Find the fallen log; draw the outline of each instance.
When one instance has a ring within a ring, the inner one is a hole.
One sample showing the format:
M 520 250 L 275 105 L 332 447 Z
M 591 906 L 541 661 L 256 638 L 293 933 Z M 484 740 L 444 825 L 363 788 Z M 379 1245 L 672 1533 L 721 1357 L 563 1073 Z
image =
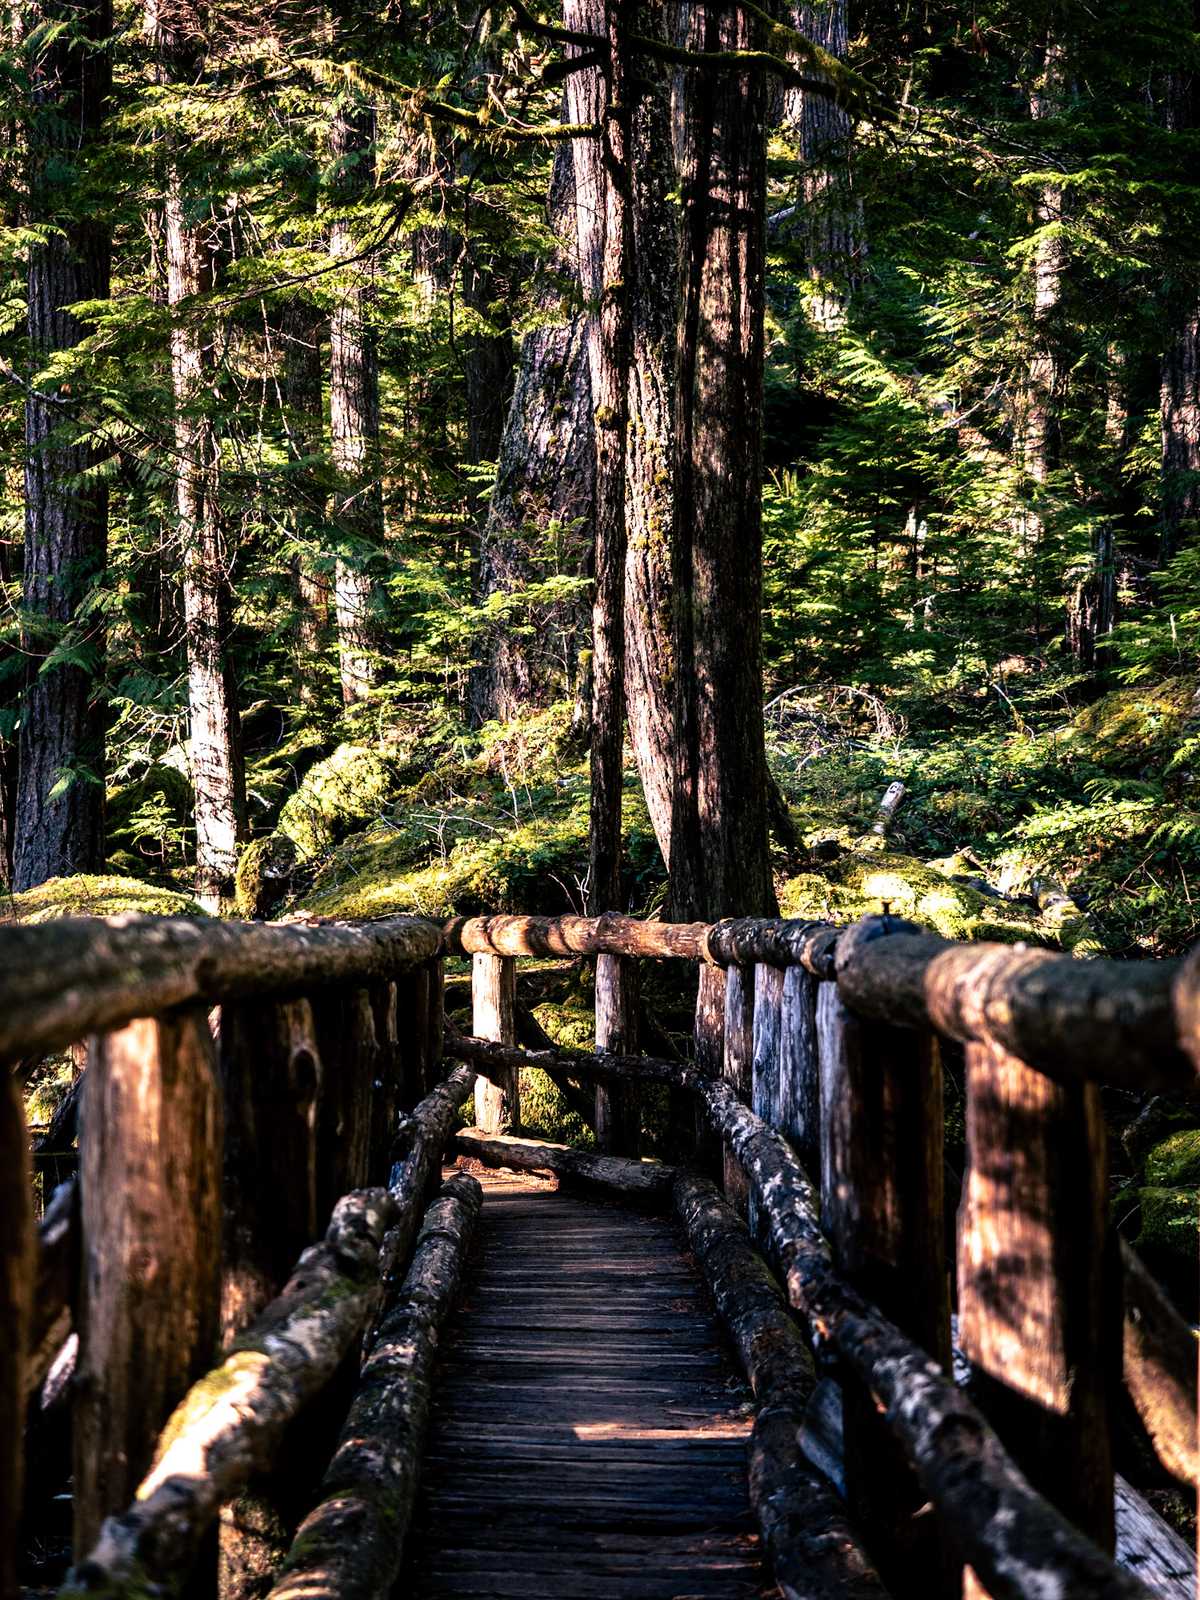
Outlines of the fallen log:
M 1200 1487 L 1200 1463 L 1197 1440 L 1197 1340 L 1130 1245 L 1121 1240 L 1124 1297 L 1123 1369 L 1125 1386 L 1162 1466 L 1183 1482 Z
M 488 1135 L 477 1129 L 468 1129 L 456 1135 L 452 1146 L 457 1154 L 478 1160 L 490 1167 L 507 1167 L 528 1171 L 550 1171 L 566 1183 L 649 1199 L 666 1195 L 674 1179 L 676 1169 L 651 1160 L 636 1160 L 594 1154 L 539 1140 Z
M 1155 1089 L 1195 1093 L 1198 1071 L 1182 1050 L 1171 995 L 1179 964 L 1171 961 L 1082 961 L 1051 951 L 996 944 L 955 944 L 934 935 L 891 929 L 887 937 L 873 937 L 881 918 L 867 918 L 841 934 L 836 951 L 837 982 L 844 1004 L 861 1016 L 901 1027 L 930 1027 L 961 1041 L 991 1041 L 1031 1067 L 1060 1082 L 1098 1082 L 1138 1092 Z
M 439 1332 L 457 1296 L 469 1245 L 481 1206 L 482 1189 L 466 1172 L 453 1175 L 425 1214 L 412 1262 L 397 1300 L 385 1314 L 371 1344 L 350 1412 L 322 1484 L 320 1502 L 304 1519 L 270 1593 L 271 1600 L 385 1600 L 399 1572 L 426 1437 Z
M 357 1191 L 339 1201 L 323 1241 L 305 1251 L 285 1289 L 237 1340 L 225 1362 L 193 1386 L 165 1425 L 152 1467 L 125 1513 L 105 1519 L 93 1550 L 72 1569 L 61 1592 L 64 1597 L 170 1595 L 181 1593 L 206 1532 L 223 1504 L 273 1461 L 286 1426 L 329 1381 L 375 1307 L 379 1292 L 378 1261 L 384 1234 L 396 1217 L 396 1203 L 385 1189 Z
M 797 1454 L 796 1443 L 815 1381 L 812 1359 L 789 1312 L 783 1292 L 752 1245 L 747 1228 L 710 1181 L 686 1171 L 677 1177 L 673 1191 L 674 1205 L 754 1394 L 757 1409 L 748 1457 L 751 1499 L 784 1600 L 878 1600 L 887 1593 L 867 1554 L 860 1547 L 831 1482 Z
M 985 1418 L 936 1363 L 836 1275 L 820 1224 L 820 1199 L 787 1142 L 744 1105 L 727 1082 L 673 1063 L 579 1053 L 569 1058 L 572 1071 L 600 1078 L 637 1077 L 693 1090 L 700 1095 L 716 1131 L 728 1141 L 748 1176 L 784 1278 L 790 1304 L 806 1318 L 819 1344 L 833 1347 L 874 1395 L 964 1560 L 997 1600 L 1038 1600 L 1048 1594 L 1087 1595 L 1098 1600 L 1151 1600 L 1153 1591 L 1124 1571 L 1034 1490 L 1005 1450 Z M 447 1053 L 475 1055 L 477 1041 L 459 1040 Z M 899 941 L 881 938 L 873 949 Z
M 309 923 L 265 924 L 133 915 L 110 918 L 66 918 L 38 925 L 0 928 L 0 1059 L 17 1058 L 63 1048 L 91 1033 L 112 1030 L 130 1021 L 189 1003 L 226 1001 L 264 993 L 288 993 L 394 977 L 399 970 L 434 957 L 442 941 L 437 925 L 414 917 L 396 917 L 363 924 Z

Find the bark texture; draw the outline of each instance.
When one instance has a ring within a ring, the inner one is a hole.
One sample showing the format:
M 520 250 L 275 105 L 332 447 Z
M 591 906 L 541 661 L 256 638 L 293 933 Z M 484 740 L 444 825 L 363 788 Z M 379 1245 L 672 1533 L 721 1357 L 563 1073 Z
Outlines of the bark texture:
M 175 504 L 187 638 L 190 766 L 195 798 L 197 898 L 206 909 L 218 910 L 232 901 L 238 849 L 247 832 L 245 779 L 235 681 L 229 656 L 234 550 L 220 519 L 220 447 L 213 411 L 217 358 L 214 326 L 196 300 L 214 286 L 214 242 L 211 218 L 196 215 L 183 141 L 167 134 L 162 155 L 164 168 L 163 230 L 171 324 L 171 365 L 174 396 Z M 164 83 L 194 78 L 203 60 L 204 41 L 193 32 L 195 17 L 185 9 L 147 0 L 144 23 Z
M 1169 329 L 1160 368 L 1160 415 L 1162 450 L 1162 526 L 1160 552 L 1161 563 L 1169 562 L 1186 539 L 1200 533 L 1200 305 L 1193 301 L 1177 311 L 1174 323 Z M 1170 74 L 1166 99 L 1166 122 L 1171 131 L 1182 132 L 1195 128 L 1200 99 L 1194 72 Z
M 498 447 L 496 480 L 481 535 L 475 594 L 480 605 L 501 604 L 500 596 L 517 594 L 537 575 L 528 551 L 531 534 L 543 535 L 557 527 L 558 566 L 568 573 L 578 572 L 591 541 L 595 469 L 586 314 L 561 309 L 573 248 L 564 239 L 573 223 L 575 180 L 570 145 L 561 144 L 555 156 L 548 203 L 550 225 L 564 240 L 563 252 L 543 271 L 536 299 L 548 320 L 524 334 L 517 361 L 515 383 Z M 476 724 L 495 718 L 504 721 L 549 703 L 557 674 L 570 684 L 576 665 L 579 607 L 574 602 L 503 613 L 499 625 L 484 631 L 480 661 L 471 676 L 471 711 Z
M 272 1600 L 385 1600 L 398 1575 L 414 1503 L 432 1400 L 434 1370 L 440 1331 L 455 1302 L 482 1201 L 481 1185 L 466 1173 L 453 1175 L 426 1213 L 411 1264 L 398 1297 L 375 1331 L 335 1454 L 322 1482 L 319 1502 L 301 1524 L 291 1550 L 270 1593 Z
M 1194 1335 L 1129 1244 L 1120 1242 L 1124 1296 L 1123 1373 L 1125 1385 L 1161 1464 L 1183 1483 L 1200 1484 L 1200 1455 L 1197 1444 L 1197 1367 Z
M 133 915 L 116 919 L 64 919 L 34 927 L 0 928 L 0 1061 L 65 1048 L 84 1036 L 195 1001 L 217 1002 L 384 978 L 429 959 L 438 951 L 440 935 L 435 924 L 412 918 L 389 918 L 354 926 L 327 924 L 257 924 Z
M 23 1435 L 26 1395 L 26 1357 L 31 1326 L 36 1267 L 31 1174 L 29 1169 L 28 1138 L 16 1075 L 0 1066 L 0 1204 L 6 1225 L 0 1231 L 0 1598 L 15 1600 L 19 1592 L 16 1570 L 17 1532 L 22 1506 L 24 1476 Z
M 767 848 L 767 782 L 761 688 L 763 326 L 765 283 L 766 90 L 762 74 L 691 68 L 685 76 L 682 94 L 680 169 L 682 178 L 682 309 L 677 368 L 677 511 L 674 570 L 676 699 L 675 770 L 670 870 L 671 903 L 676 917 L 776 910 Z M 690 8 L 689 43 L 706 51 L 750 48 L 758 43 L 755 26 L 740 7 L 700 4 Z
M 104 861 L 104 715 L 96 694 L 102 675 L 104 635 L 95 622 L 74 645 L 89 660 L 43 666 L 55 643 L 77 618 L 80 604 L 104 571 L 107 537 L 107 495 L 104 483 L 79 481 L 96 460 L 95 448 L 74 438 L 81 418 L 69 394 L 81 385 L 40 374 L 40 367 L 78 345 L 87 328 L 68 306 L 108 296 L 111 246 L 109 226 L 78 192 L 82 169 L 102 124 L 111 84 L 110 52 L 97 44 L 113 31 L 110 0 L 98 0 L 80 10 L 51 2 L 33 8 L 28 23 L 64 26 L 38 54 L 33 67 L 33 114 L 28 124 L 31 220 L 55 230 L 29 252 L 27 326 L 32 368 L 25 406 L 25 522 L 23 583 L 25 678 L 22 690 L 12 887 L 21 891 L 54 876 L 99 870 Z
M 806 270 L 810 286 L 808 313 L 816 327 L 831 332 L 844 326 L 849 303 L 862 280 L 865 241 L 862 207 L 853 190 L 851 161 L 853 123 L 850 114 L 831 97 L 793 87 L 785 92 L 784 121 L 796 139 L 800 164 L 798 192 L 798 230 L 804 245 Z M 845 59 L 849 41 L 847 0 L 830 0 L 822 5 L 791 5 L 794 28 L 839 60 Z
M 282 415 L 289 463 L 289 523 L 296 548 L 292 558 L 296 613 L 294 667 L 297 696 L 303 706 L 318 708 L 326 697 L 323 668 L 330 623 L 330 583 L 320 559 L 325 519 L 325 493 L 320 466 L 324 443 L 324 425 L 321 353 L 322 320 L 315 308 L 300 300 L 290 300 L 281 312 L 277 334 L 280 343 Z
M 367 698 L 378 676 L 378 644 L 373 616 L 371 564 L 384 544 L 384 517 L 379 458 L 379 387 L 377 345 L 370 321 L 371 285 L 368 265 L 353 259 L 358 250 L 352 216 L 338 216 L 330 226 L 330 258 L 346 262 L 330 324 L 330 421 L 333 463 L 337 478 L 333 507 L 340 534 L 334 588 L 342 697 L 347 706 Z M 328 137 L 334 188 L 339 200 L 350 205 L 368 191 L 374 176 L 374 114 L 347 90 L 335 104 Z
M 815 1380 L 812 1360 L 781 1289 L 752 1244 L 744 1224 L 709 1181 L 686 1172 L 675 1179 L 674 1206 L 754 1394 L 756 1411 L 749 1463 L 751 1500 L 771 1558 L 772 1572 L 787 1600 L 881 1600 L 886 1592 L 870 1560 L 858 1542 L 833 1485 L 799 1455 L 796 1445 Z

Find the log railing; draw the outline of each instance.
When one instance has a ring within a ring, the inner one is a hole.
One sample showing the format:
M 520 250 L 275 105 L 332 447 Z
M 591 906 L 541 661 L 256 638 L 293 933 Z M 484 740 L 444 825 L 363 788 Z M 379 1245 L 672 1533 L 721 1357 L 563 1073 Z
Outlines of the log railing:
M 409 1457 L 370 1483 L 360 1470 L 373 1429 L 420 1435 L 428 1378 L 419 1331 L 447 1305 L 478 1197 L 447 1191 L 445 1219 L 412 1243 L 461 1103 L 471 1091 L 484 1144 L 519 1122 L 519 1070 L 530 1063 L 595 1089 L 599 1159 L 503 1144 L 503 1158 L 660 1197 L 669 1187 L 759 1399 L 751 1488 L 784 1593 L 881 1593 L 879 1579 L 793 1447 L 808 1389 L 803 1353 L 730 1205 L 745 1214 L 841 1394 L 847 1508 L 894 1593 L 1143 1596 L 1151 1591 L 1113 1563 L 1113 1400 L 1121 1377 L 1167 1470 L 1196 1483 L 1195 1345 L 1190 1332 L 1108 1226 L 1100 1086 L 1195 1093 L 1200 1057 L 1200 955 L 1186 964 L 1087 962 L 1018 947 L 949 944 L 885 916 L 846 929 L 758 918 L 682 926 L 613 916 L 257 925 L 153 918 L 85 919 L 0 931 L 0 1058 L 11 1064 L 88 1040 L 77 1187 L 58 1198 L 35 1236 L 28 1154 L 14 1072 L 4 1071 L 0 1125 L 0 1595 L 10 1593 L 25 1399 L 75 1329 L 75 1587 L 93 1592 L 179 1591 L 217 1513 L 277 1456 L 282 1433 L 362 1334 L 368 1354 L 352 1419 L 296 1549 L 248 1550 L 235 1516 L 222 1525 L 222 1593 L 264 1593 L 264 1562 L 279 1574 L 275 1593 L 311 1587 L 311 1562 L 339 1562 L 338 1593 L 386 1593 L 413 1486 Z M 516 960 L 528 956 L 596 957 L 596 1052 L 516 1049 Z M 695 1050 L 687 1063 L 638 1056 L 636 962 L 667 958 L 699 966 Z M 947 1242 L 941 1058 L 946 1045 L 964 1052 L 969 1152 L 955 1237 Z M 728 1204 L 697 1176 L 602 1159 L 638 1156 L 641 1091 L 666 1086 L 682 1154 L 722 1178 Z M 442 959 L 471 959 L 472 1037 L 447 1029 L 445 1052 L 465 1064 L 443 1077 Z M 372 1536 L 356 1551 L 333 1548 L 348 1494 Z M 972 1380 L 966 1392 L 950 1378 L 952 1293 Z M 834 1559 L 842 1589 L 811 1587 Z M 717 1143 L 694 1142 L 694 1106 Z

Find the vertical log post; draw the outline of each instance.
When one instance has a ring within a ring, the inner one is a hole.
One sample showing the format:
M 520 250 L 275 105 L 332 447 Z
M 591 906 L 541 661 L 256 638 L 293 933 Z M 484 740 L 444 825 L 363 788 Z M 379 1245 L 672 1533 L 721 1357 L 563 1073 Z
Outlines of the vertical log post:
M 778 1128 L 790 1141 L 809 1178 L 815 1183 L 820 1182 L 820 1081 L 816 1029 L 817 980 L 801 966 L 791 966 L 785 970 L 780 1005 L 779 1043 Z
M 0 1600 L 15 1600 L 18 1590 L 15 1557 L 23 1490 L 23 1435 L 25 1412 L 25 1372 L 36 1271 L 35 1239 L 28 1137 L 17 1079 L 8 1062 L 0 1061 L 0 1200 L 0 1378 Z
M 844 1008 L 835 983 L 821 983 L 816 1004 L 820 1081 L 822 1219 L 839 1267 L 864 1295 L 948 1369 L 950 1361 L 949 1299 L 944 1225 L 942 1069 L 933 1032 L 909 1031 L 859 1019 Z M 905 1593 L 912 1586 L 929 1595 L 950 1594 L 960 1586 L 956 1567 L 938 1546 L 940 1534 L 934 1515 L 915 1517 L 926 1499 L 867 1389 L 848 1378 L 843 1388 L 846 1487 L 851 1515 L 865 1531 L 888 1586 Z M 845 944 L 866 942 L 900 925 L 892 919 L 873 919 L 842 936 L 839 961 Z
M 221 1114 L 215 1055 L 206 1009 L 196 1007 L 131 1024 L 92 1042 L 83 1103 L 81 1147 L 82 1271 L 75 1435 L 75 1555 L 81 1560 L 93 1545 L 103 1517 L 126 1506 L 150 1463 L 158 1432 L 184 1391 L 211 1366 L 219 1334 L 221 1246 Z
M 516 1043 L 515 1012 L 516 975 L 515 958 L 476 952 L 472 959 L 473 1031 L 476 1037 L 511 1045 Z M 492 1069 L 492 1078 L 477 1077 L 475 1091 L 475 1122 L 480 1131 L 496 1134 L 508 1127 L 519 1127 L 519 1084 L 516 1069 Z
M 421 1097 L 430 1092 L 441 1081 L 443 1074 L 444 1024 L 444 962 L 440 955 L 427 964 L 428 980 L 425 1020 L 425 1034 L 426 1044 L 424 1056 L 425 1078 Z
M 707 1076 L 721 1077 L 724 1066 L 724 1032 L 726 977 L 722 968 L 703 961 L 699 965 L 697 997 L 694 1022 L 694 1058 L 696 1067 Z M 688 1120 L 682 1125 L 692 1131 L 692 1152 L 684 1152 L 700 1170 L 708 1172 L 715 1180 L 720 1180 L 723 1168 L 723 1155 L 720 1141 L 710 1128 L 707 1118 L 693 1096 Z
M 974 1366 L 973 1387 L 991 1422 L 1037 1489 L 1109 1552 L 1114 1547 L 1113 1482 L 1108 1393 L 1120 1370 L 1121 1329 L 1115 1259 L 1107 1230 L 1105 1136 L 1097 1086 L 1058 1085 L 991 1044 L 969 1044 L 966 1052 L 968 1169 L 958 1221 L 959 1344 Z M 988 1593 L 968 1570 L 964 1596 Z
M 324 1074 L 310 1002 L 298 999 L 276 1003 L 250 1002 L 222 1006 L 220 1036 L 220 1064 L 225 1104 L 224 1200 L 225 1204 L 225 1265 L 222 1296 L 222 1340 L 228 1344 L 283 1287 L 301 1251 L 316 1240 L 326 1219 L 319 1214 L 318 1118 Z
M 402 1108 L 412 1105 L 408 1053 L 400 1043 L 399 1002 L 401 984 L 393 980 L 372 984 L 368 992 L 371 1006 L 375 1044 L 374 1068 L 370 1084 L 370 1134 L 366 1179 L 367 1185 L 387 1185 L 392 1152 Z M 423 1034 L 423 1028 L 414 1029 L 416 1038 Z
M 752 1032 L 751 1109 L 772 1127 L 777 1127 L 779 1094 L 781 1009 L 784 984 L 784 970 L 776 966 L 758 962 L 754 968 L 754 987 Z M 757 1210 L 752 1197 L 749 1208 L 750 1228 L 761 1246 L 764 1241 L 759 1231 Z
M 429 963 L 423 963 L 400 975 L 394 987 L 396 996 L 395 1019 L 399 1048 L 399 1100 L 402 1111 L 411 1110 L 431 1088 L 429 1059 L 431 1043 L 429 1017 L 431 998 L 432 972 Z
M 372 1102 L 380 1057 L 375 1011 L 368 988 L 333 987 L 314 992 L 311 1002 L 323 1075 L 318 1118 L 318 1217 L 323 1227 L 336 1203 L 346 1193 L 369 1183 L 374 1129 Z
M 724 1026 L 723 1076 L 747 1105 L 751 1101 L 753 1080 L 755 969 L 750 965 L 731 964 L 726 971 Z M 743 1168 L 726 1143 L 724 1154 L 724 1193 L 743 1217 L 747 1214 L 749 1199 L 749 1183 Z
M 631 959 L 601 953 L 596 959 L 595 982 L 595 1042 L 597 1051 L 625 1055 L 637 1054 L 637 971 Z M 595 1092 L 595 1131 L 598 1150 L 605 1153 L 631 1157 L 639 1154 L 641 1115 L 639 1096 L 632 1084 L 597 1085 Z

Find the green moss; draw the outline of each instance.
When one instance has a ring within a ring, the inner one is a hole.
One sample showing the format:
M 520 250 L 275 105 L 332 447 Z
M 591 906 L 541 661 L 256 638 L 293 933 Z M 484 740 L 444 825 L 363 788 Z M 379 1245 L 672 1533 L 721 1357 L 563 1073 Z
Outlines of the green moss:
M 1148 1150 L 1145 1159 L 1145 1180 L 1148 1185 L 1165 1188 L 1200 1185 L 1200 1129 L 1193 1128 L 1177 1131 Z
M 302 859 L 320 858 L 343 837 L 379 816 L 396 792 L 396 774 L 393 765 L 375 751 L 359 745 L 344 744 L 309 770 L 297 790 L 282 807 L 277 831 L 292 841 Z
M 1194 1189 L 1147 1186 L 1138 1191 L 1141 1214 L 1141 1231 L 1136 1243 L 1143 1251 L 1168 1253 L 1194 1262 L 1200 1237 L 1200 1194 Z
M 1105 695 L 1075 716 L 1066 735 L 1066 742 L 1082 745 L 1093 762 L 1123 770 L 1139 769 L 1172 751 L 1200 715 L 1200 679 L 1186 675 L 1156 684 L 1119 689 Z
M 297 847 L 286 835 L 275 834 L 253 841 L 242 853 L 238 862 L 235 884 L 235 900 L 237 913 L 240 917 L 252 919 L 274 916 L 291 896 L 297 862 Z
M 566 1098 L 541 1069 L 522 1068 L 520 1075 L 520 1111 L 522 1131 L 528 1135 L 581 1148 L 594 1148 L 594 1133 L 571 1108 Z
M 194 849 L 194 801 L 192 787 L 186 776 L 174 766 L 163 762 L 151 762 L 137 779 L 113 786 L 107 791 L 105 803 L 105 829 L 108 865 L 141 876 L 149 872 L 164 873 L 182 866 L 184 856 Z
M 131 912 L 158 915 L 199 916 L 204 914 L 200 907 L 187 896 L 128 877 L 81 874 L 51 879 L 33 889 L 0 900 L 0 922 L 38 923 L 66 916 L 113 916 Z
M 878 914 L 884 901 L 889 903 L 892 914 L 931 928 L 951 939 L 1037 940 L 1040 930 L 1033 912 L 980 893 L 966 885 L 952 882 L 933 868 L 909 856 L 886 851 L 866 857 L 846 856 L 831 864 L 825 871 L 804 871 L 785 882 L 780 891 L 780 909 L 783 916 L 848 922 L 866 914 Z

